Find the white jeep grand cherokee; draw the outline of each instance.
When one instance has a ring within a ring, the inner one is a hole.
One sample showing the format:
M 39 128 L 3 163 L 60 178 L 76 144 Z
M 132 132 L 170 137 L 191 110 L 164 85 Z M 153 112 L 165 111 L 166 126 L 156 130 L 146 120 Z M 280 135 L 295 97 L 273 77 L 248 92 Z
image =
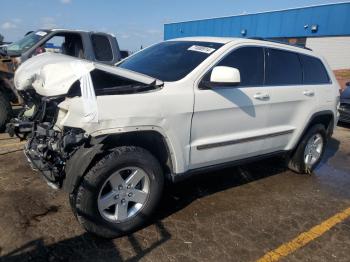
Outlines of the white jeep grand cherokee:
M 167 41 L 154 45 L 135 54 L 113 67 L 56 54 L 43 54 L 29 60 L 18 69 L 15 79 L 16 87 L 23 97 L 27 105 L 23 113 L 8 125 L 8 133 L 28 139 L 25 153 L 33 168 L 39 170 L 52 186 L 63 188 L 69 193 L 72 209 L 85 229 L 97 235 L 110 238 L 120 236 L 141 227 L 156 208 L 162 194 L 165 180 L 178 181 L 200 171 L 241 163 L 245 161 L 280 154 L 285 156 L 291 169 L 299 173 L 310 173 L 320 161 L 327 142 L 337 122 L 337 109 L 339 98 L 339 89 L 336 79 L 324 59 L 305 49 L 277 43 L 248 39 L 195 37 Z

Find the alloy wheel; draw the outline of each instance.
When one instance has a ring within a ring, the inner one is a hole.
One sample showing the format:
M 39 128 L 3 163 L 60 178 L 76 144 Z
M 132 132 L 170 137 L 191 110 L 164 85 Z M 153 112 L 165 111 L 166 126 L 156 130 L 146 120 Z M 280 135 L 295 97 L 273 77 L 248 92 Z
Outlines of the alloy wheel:
M 317 133 L 310 137 L 305 148 L 304 155 L 304 162 L 306 166 L 311 167 L 318 161 L 321 156 L 324 144 L 323 137 L 320 135 L 322 134 Z
M 98 198 L 98 208 L 100 213 L 103 218 L 111 222 L 117 223 L 125 221 L 135 216 L 144 206 L 148 199 L 150 187 L 150 181 L 146 172 L 142 169 L 138 167 L 127 167 L 118 170 L 111 175 L 104 183 L 100 190 Z

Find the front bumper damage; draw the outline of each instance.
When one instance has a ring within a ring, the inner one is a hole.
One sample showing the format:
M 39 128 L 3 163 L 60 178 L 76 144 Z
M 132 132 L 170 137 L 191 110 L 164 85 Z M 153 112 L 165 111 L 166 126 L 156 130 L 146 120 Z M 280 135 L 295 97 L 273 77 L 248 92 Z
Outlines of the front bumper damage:
M 98 110 L 97 97 L 111 95 L 123 95 L 160 90 L 164 83 L 161 81 L 139 73 L 120 68 L 78 59 L 68 56 L 48 53 L 36 56 L 24 62 L 17 70 L 14 78 L 14 82 L 17 90 L 24 101 L 25 109 L 7 125 L 7 132 L 12 136 L 16 136 L 23 140 L 27 140 L 24 152 L 33 169 L 40 171 L 50 184 L 71 191 L 92 162 L 94 157 L 103 151 L 101 142 L 104 138 L 92 138 L 88 133 L 101 127 L 101 119 L 106 119 L 106 115 L 100 119 Z
M 89 136 L 86 136 L 83 130 L 75 128 L 66 128 L 60 129 L 55 126 L 58 108 L 57 105 L 61 100 L 60 98 L 50 99 L 42 98 L 40 103 L 28 103 L 30 106 L 16 118 L 11 121 L 7 126 L 7 132 L 12 136 L 17 136 L 22 140 L 27 139 L 24 152 L 33 170 L 40 171 L 43 175 L 49 184 L 57 188 L 61 187 L 65 176 L 65 166 L 67 161 L 78 147 L 89 142 Z M 26 115 L 28 111 L 32 112 L 30 116 Z

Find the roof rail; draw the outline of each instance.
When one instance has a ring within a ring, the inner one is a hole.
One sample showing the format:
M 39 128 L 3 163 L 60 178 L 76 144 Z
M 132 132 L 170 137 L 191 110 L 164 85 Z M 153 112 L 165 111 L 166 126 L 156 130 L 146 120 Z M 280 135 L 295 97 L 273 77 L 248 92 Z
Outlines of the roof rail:
M 300 48 L 308 50 L 313 51 L 312 49 L 307 47 L 298 45 L 276 40 L 270 38 L 256 37 L 248 37 L 248 39 L 264 41 L 269 42 L 277 43 L 286 45 Z

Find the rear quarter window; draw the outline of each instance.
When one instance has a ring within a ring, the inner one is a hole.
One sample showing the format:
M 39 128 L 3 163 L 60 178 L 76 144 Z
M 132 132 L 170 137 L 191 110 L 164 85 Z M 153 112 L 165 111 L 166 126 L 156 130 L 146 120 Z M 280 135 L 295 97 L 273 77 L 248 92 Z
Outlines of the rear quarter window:
M 96 59 L 100 61 L 112 61 L 113 59 L 113 54 L 111 45 L 109 40 L 106 36 L 97 34 L 93 34 L 91 37 L 93 47 Z
M 330 83 L 330 79 L 328 75 L 327 71 L 324 66 L 320 59 L 313 57 L 305 55 L 300 55 L 300 59 L 302 63 L 303 68 L 304 80 L 304 84 L 323 84 Z

